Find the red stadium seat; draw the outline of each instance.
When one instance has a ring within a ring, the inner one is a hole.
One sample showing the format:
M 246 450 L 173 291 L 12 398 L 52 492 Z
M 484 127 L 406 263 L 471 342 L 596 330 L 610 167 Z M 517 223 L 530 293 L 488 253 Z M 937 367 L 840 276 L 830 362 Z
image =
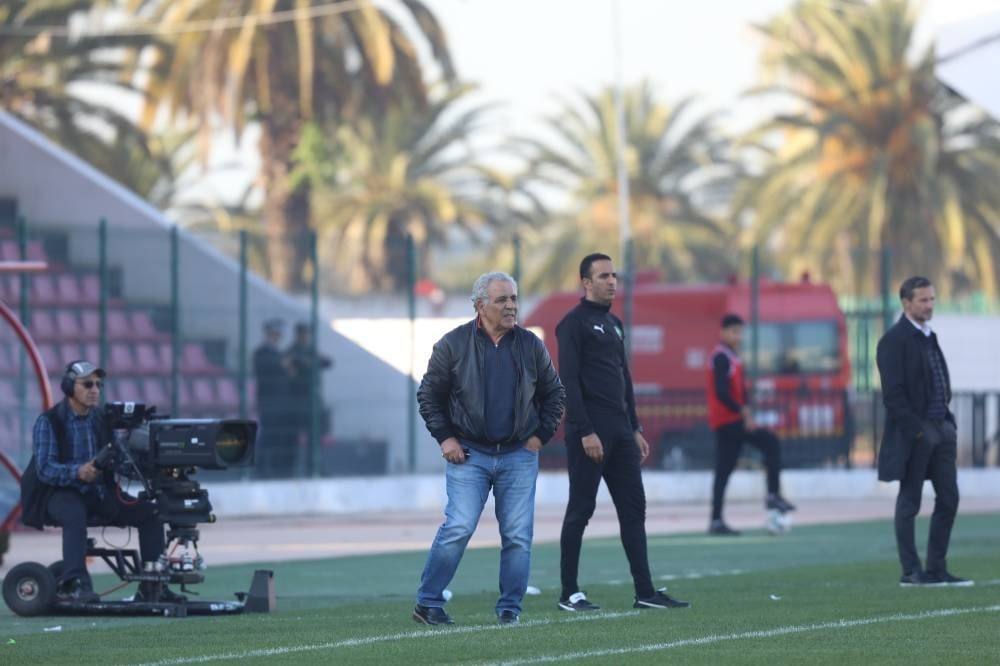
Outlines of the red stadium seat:
M 44 309 L 36 309 L 30 313 L 30 320 L 29 331 L 36 341 L 54 341 L 60 338 L 56 322 L 51 311 Z
M 80 280 L 80 291 L 82 304 L 87 305 L 98 305 L 100 301 L 100 282 L 99 277 L 95 274 L 88 273 L 83 275 Z
M 82 294 L 77 276 L 70 273 L 64 273 L 57 276 L 56 281 L 56 297 L 59 304 L 79 306 L 82 302 Z
M 181 367 L 182 372 L 196 374 L 215 374 L 221 371 L 221 368 L 211 363 L 208 359 L 203 345 L 196 343 L 189 343 L 184 345 L 182 350 Z
M 130 346 L 123 343 L 113 343 L 110 348 L 108 372 L 118 375 L 135 372 L 138 369 Z
M 32 305 L 53 305 L 58 302 L 56 282 L 52 275 L 44 274 L 33 275 L 30 282 L 31 286 L 30 300 Z

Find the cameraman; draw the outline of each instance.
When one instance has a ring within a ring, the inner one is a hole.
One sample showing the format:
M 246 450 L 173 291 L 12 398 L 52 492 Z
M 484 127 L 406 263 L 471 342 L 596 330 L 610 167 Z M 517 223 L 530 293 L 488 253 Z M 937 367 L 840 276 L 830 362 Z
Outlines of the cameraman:
M 105 371 L 82 359 L 67 366 L 60 385 L 65 399 L 38 417 L 33 429 L 33 453 L 39 483 L 46 486 L 46 497 L 40 510 L 45 523 L 62 527 L 63 570 L 60 581 L 60 598 L 82 602 L 93 602 L 99 599 L 93 588 L 85 563 L 88 525 L 136 526 L 138 530 L 142 562 L 157 562 L 165 547 L 163 527 L 150 502 L 133 498 L 123 493 L 115 481 L 113 471 L 97 469 L 94 460 L 99 450 L 111 440 L 111 432 L 98 407 Z M 183 597 L 168 590 L 164 584 L 143 582 L 134 600 L 182 601 Z

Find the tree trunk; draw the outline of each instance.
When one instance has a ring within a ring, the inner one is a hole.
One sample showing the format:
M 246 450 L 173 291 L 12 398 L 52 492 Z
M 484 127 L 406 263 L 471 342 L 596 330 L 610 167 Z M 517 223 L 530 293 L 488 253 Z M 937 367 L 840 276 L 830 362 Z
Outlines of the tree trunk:
M 292 121 L 284 126 L 272 116 L 262 122 L 260 145 L 264 194 L 262 214 L 267 243 L 266 253 L 270 278 L 277 286 L 289 291 L 303 291 L 306 287 L 303 270 L 309 261 L 310 206 L 308 187 L 303 186 L 292 191 L 288 178 L 292 167 L 292 154 L 298 139 L 298 121 Z

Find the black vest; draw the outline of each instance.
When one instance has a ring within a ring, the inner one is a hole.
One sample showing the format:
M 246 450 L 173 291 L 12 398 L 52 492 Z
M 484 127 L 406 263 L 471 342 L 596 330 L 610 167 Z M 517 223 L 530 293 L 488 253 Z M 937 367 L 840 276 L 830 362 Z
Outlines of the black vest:
M 57 488 L 43 482 L 38 478 L 36 461 L 33 454 L 21 478 L 21 506 L 22 510 L 21 521 L 27 526 L 42 529 L 45 523 L 47 504 L 51 496 Z M 48 419 L 57 443 L 58 457 L 60 463 L 65 463 L 73 456 L 64 419 L 60 409 L 68 409 L 64 400 L 42 414 Z M 98 446 L 110 439 L 110 433 L 106 432 L 103 419 L 97 418 L 95 425 Z

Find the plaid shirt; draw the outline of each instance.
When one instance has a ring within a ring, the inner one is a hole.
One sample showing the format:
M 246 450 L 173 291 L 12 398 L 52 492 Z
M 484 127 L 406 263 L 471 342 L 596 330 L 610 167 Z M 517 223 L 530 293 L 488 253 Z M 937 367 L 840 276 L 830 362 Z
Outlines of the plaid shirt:
M 33 429 L 33 449 L 39 480 L 53 486 L 72 487 L 84 492 L 96 489 L 100 494 L 103 490 L 101 483 L 91 484 L 82 482 L 77 476 L 79 467 L 94 458 L 99 448 L 97 440 L 97 409 L 91 409 L 85 416 L 77 415 L 68 405 L 64 404 L 57 409 L 57 413 L 66 417 L 65 425 L 71 456 L 67 462 L 59 462 L 59 446 L 49 419 L 43 414 L 37 419 Z
M 944 368 L 944 361 L 936 340 L 936 336 L 932 332 L 931 336 L 925 338 L 925 348 L 931 373 L 931 390 L 927 410 L 927 420 L 943 421 L 947 416 L 947 381 Z

